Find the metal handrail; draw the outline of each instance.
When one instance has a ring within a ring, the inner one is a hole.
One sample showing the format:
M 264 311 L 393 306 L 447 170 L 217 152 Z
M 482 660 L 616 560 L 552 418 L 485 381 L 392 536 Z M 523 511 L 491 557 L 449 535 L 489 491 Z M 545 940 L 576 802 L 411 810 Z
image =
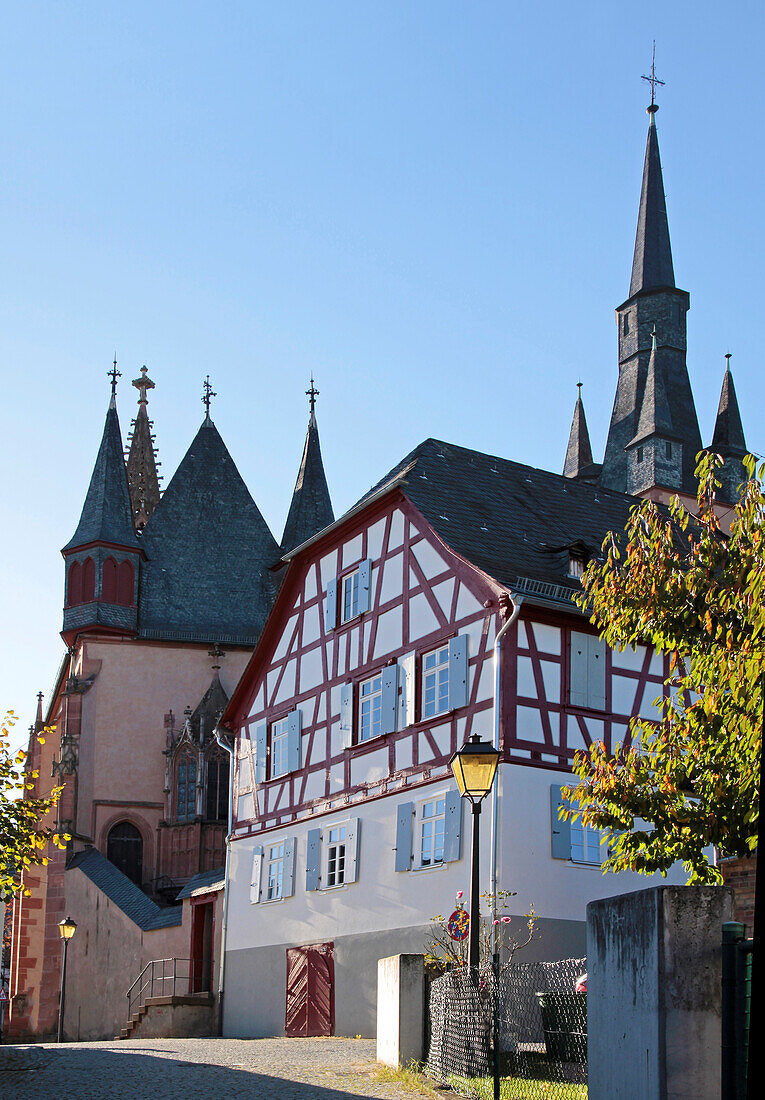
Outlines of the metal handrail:
M 148 999 L 155 996 L 177 996 L 179 983 L 183 993 L 188 994 L 193 990 L 193 959 L 175 957 L 155 960 L 148 962 L 128 990 L 126 995 L 128 1003 L 128 1019 L 143 1006 Z M 168 993 L 167 983 L 173 983 Z

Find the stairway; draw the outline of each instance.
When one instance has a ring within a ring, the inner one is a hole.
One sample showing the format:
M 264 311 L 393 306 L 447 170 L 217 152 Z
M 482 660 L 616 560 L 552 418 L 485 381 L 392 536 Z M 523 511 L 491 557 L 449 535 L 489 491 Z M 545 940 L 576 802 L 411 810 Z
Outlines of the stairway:
M 131 1016 L 126 1027 L 121 1030 L 119 1039 L 146 1038 L 207 1037 L 215 1035 L 215 997 L 210 993 L 149 997 Z

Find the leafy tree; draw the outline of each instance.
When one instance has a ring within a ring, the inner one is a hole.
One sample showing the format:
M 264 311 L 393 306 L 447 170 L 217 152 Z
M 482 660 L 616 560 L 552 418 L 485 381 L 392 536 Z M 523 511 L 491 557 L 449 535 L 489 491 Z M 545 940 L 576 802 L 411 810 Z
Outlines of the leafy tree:
M 626 741 L 608 752 L 602 741 L 577 754 L 574 766 L 580 785 L 565 792 L 572 802 L 560 815 L 606 831 L 609 847 L 603 870 L 664 874 L 676 860 L 684 863 L 689 883 L 720 883 L 720 871 L 711 864 L 705 849 L 712 845 L 731 857 L 748 855 L 756 848 L 762 723 L 765 626 L 765 494 L 763 488 L 764 465 L 756 471 L 753 457 L 746 460 L 750 481 L 742 488 L 728 537 L 721 531 L 714 505 L 720 456 L 705 454 L 699 464 L 698 515 L 691 515 L 675 497 L 668 512 L 647 500 L 634 507 L 624 534 L 608 536 L 603 545 L 604 558 L 589 563 L 578 600 L 610 647 L 645 645 L 670 656 L 670 670 L 658 722 L 633 718 Z
M 10 730 L 17 719 L 10 710 L 0 724 L 0 896 L 9 897 L 20 890 L 20 874 L 26 867 L 46 865 L 48 861 L 46 850 L 50 842 L 63 849 L 70 837 L 40 823 L 57 803 L 62 787 L 53 788 L 48 797 L 38 798 L 32 796 L 38 774 L 36 770 L 26 769 L 27 755 L 23 749 L 13 754 L 9 744 Z M 38 742 L 44 743 L 45 735 L 53 732 L 52 728 L 45 727 L 38 736 Z

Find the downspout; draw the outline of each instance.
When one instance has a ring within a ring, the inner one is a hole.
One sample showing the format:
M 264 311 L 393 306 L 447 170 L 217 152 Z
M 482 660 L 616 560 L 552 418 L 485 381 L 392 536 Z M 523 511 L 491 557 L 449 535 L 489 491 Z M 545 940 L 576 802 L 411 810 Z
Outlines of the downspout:
M 508 595 L 507 600 L 512 609 L 511 614 L 496 635 L 493 657 L 494 666 L 493 735 L 493 747 L 499 751 L 500 745 L 500 713 L 502 640 L 519 615 L 523 597 Z M 498 767 L 497 776 L 492 791 L 491 818 L 491 872 L 490 887 L 491 901 L 493 954 L 497 953 L 499 943 L 498 926 L 492 922 L 497 921 L 497 889 L 498 875 L 497 871 L 499 824 L 499 791 L 502 769 Z
M 222 739 L 219 726 L 215 726 L 214 734 L 218 745 L 228 753 L 230 759 L 229 768 L 228 827 L 226 842 L 226 854 L 225 859 L 223 912 L 221 930 L 221 948 L 218 997 L 218 1036 L 222 1036 L 223 1026 L 223 1013 L 226 941 L 229 887 L 230 846 L 233 823 L 233 766 L 234 754 L 233 749 Z

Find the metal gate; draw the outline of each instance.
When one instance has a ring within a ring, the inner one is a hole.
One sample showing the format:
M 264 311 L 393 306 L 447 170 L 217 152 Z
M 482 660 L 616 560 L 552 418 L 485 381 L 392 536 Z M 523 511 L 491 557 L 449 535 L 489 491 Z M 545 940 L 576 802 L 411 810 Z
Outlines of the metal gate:
M 286 1017 L 285 1030 L 288 1037 L 330 1036 L 334 1034 L 334 943 L 327 943 L 287 949 Z

